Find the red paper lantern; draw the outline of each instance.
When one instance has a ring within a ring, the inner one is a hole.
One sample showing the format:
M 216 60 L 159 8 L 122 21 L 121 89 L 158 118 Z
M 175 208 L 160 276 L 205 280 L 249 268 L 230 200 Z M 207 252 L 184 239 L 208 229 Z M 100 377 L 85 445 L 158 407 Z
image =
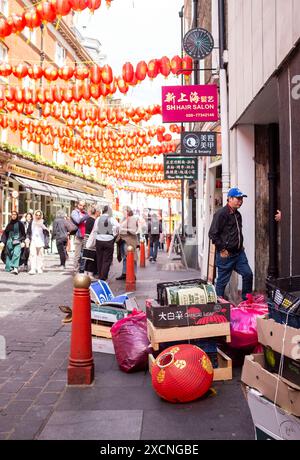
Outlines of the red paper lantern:
M 165 56 L 163 56 L 160 60 L 160 72 L 163 76 L 168 77 L 170 73 L 171 69 L 171 66 L 169 58 Z
M 87 6 L 91 11 L 92 13 L 101 6 L 101 0 L 87 0 Z
M 42 1 L 44 2 L 37 4 L 36 9 L 41 18 L 42 22 L 50 22 L 50 23 L 56 20 L 57 14 L 55 7 L 50 1 Z
M 10 64 L 3 62 L 0 65 L 0 75 L 4 77 L 8 77 L 12 72 L 12 68 Z
M 123 66 L 122 70 L 122 74 L 123 78 L 126 83 L 130 83 L 133 79 L 134 75 L 134 70 L 133 66 L 130 62 L 126 62 Z
M 42 24 L 42 19 L 38 12 L 37 12 L 36 8 L 31 8 L 29 11 L 25 12 L 24 16 L 26 24 L 27 27 L 31 30 L 38 27 Z
M 53 66 L 49 66 L 44 69 L 44 77 L 49 81 L 53 81 L 57 80 L 58 76 L 58 69 Z
M 189 56 L 184 56 L 184 58 L 182 60 L 182 74 L 187 75 L 191 75 L 193 68 L 193 59 Z M 184 70 L 187 69 L 189 70 Z
M 171 64 L 170 62 L 171 67 L 171 71 L 174 75 L 178 75 L 180 70 L 182 69 L 182 58 L 177 55 L 171 59 Z
M 11 24 L 12 28 L 12 32 L 17 33 L 22 32 L 23 30 L 26 26 L 26 22 L 24 14 L 20 15 L 22 16 L 13 13 L 8 19 L 8 22 Z
M 52 0 L 52 2 L 55 7 L 58 17 L 65 16 L 69 14 L 71 10 L 72 6 L 70 0 Z
M 16 66 L 14 66 L 12 71 L 14 76 L 18 78 L 19 79 L 25 78 L 27 76 L 28 72 L 28 68 L 26 64 L 23 64 L 21 63 Z
M 10 35 L 12 31 L 12 25 L 8 23 L 8 22 L 5 18 L 1 17 L 0 20 L 0 38 L 4 38 Z
M 90 81 L 95 84 L 99 84 L 101 80 L 102 76 L 102 70 L 98 65 L 94 64 L 90 69 L 89 71 L 90 77 Z
M 154 60 L 150 60 L 148 64 L 148 69 L 147 73 L 149 78 L 153 79 L 153 78 L 157 77 L 158 73 L 159 73 L 160 65 L 157 59 L 152 59 Z
M 43 75 L 43 70 L 39 65 L 35 64 L 34 64 L 28 67 L 28 73 L 29 77 L 36 80 L 41 78 Z
M 71 6 L 75 11 L 83 11 L 86 7 L 87 9 L 88 4 L 87 0 L 70 0 Z
M 59 77 L 64 80 L 67 81 L 71 79 L 73 77 L 74 73 L 74 68 L 69 66 L 62 66 L 58 71 Z
M 129 88 L 127 84 L 124 80 L 123 78 L 118 78 L 117 80 L 117 84 L 120 92 L 124 94 L 126 94 L 127 93 Z
M 161 398 L 165 399 L 171 402 L 185 402 L 192 401 L 199 398 L 205 394 L 211 386 L 213 379 L 213 368 L 210 360 L 206 353 L 196 346 L 188 344 L 180 344 L 177 346 L 172 346 L 163 351 L 156 359 L 152 369 L 152 383 L 155 390 Z
M 137 65 L 135 74 L 137 79 L 137 80 L 142 81 L 144 80 L 147 74 L 148 67 L 145 61 L 140 61 Z
M 75 68 L 74 74 L 75 78 L 79 80 L 83 80 L 87 78 L 89 75 L 89 69 L 83 66 L 79 66 Z
M 113 80 L 113 73 L 111 67 L 108 65 L 104 65 L 102 69 L 102 80 L 104 84 L 110 85 Z

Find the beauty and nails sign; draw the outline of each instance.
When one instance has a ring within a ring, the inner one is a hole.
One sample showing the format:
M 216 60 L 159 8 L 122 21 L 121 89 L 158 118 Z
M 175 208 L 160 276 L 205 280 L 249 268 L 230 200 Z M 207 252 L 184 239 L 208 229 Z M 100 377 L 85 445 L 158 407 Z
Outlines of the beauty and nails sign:
M 162 114 L 163 122 L 167 123 L 180 122 L 195 122 L 218 121 L 218 89 L 217 85 L 210 84 L 212 85 L 197 85 L 175 86 L 166 86 L 162 87 Z

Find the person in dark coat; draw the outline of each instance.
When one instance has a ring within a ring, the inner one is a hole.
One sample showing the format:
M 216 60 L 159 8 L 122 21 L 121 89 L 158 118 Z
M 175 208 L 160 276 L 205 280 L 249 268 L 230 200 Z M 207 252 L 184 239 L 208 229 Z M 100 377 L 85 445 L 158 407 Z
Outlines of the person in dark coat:
M 28 258 L 29 260 L 30 248 L 28 243 L 26 246 L 26 239 L 25 242 L 25 246 L 22 258 L 24 262 L 24 267 L 27 272 L 28 270 Z M 27 212 L 25 216 L 25 220 L 23 223 L 25 230 L 25 234 L 26 234 L 30 223 L 33 219 L 33 215 L 31 212 Z
M 57 249 L 60 259 L 60 268 L 65 269 L 65 267 L 67 256 L 66 248 L 68 239 L 69 229 L 68 221 L 66 218 L 66 213 L 62 210 L 58 210 L 56 216 L 56 217 L 53 223 L 52 238 L 56 240 L 56 245 Z
M 159 220 L 156 214 L 153 214 L 148 224 L 148 232 L 150 240 L 150 256 L 149 260 L 152 262 L 156 262 L 159 244 L 160 239 L 160 235 L 162 232 L 162 224 L 161 220 Z
M 11 216 L 11 220 L 5 229 L 2 235 L 1 240 L 0 247 L 2 251 L 1 258 L 5 265 L 5 271 L 10 272 L 17 275 L 19 269 L 21 258 L 21 254 L 25 245 L 25 231 L 23 223 L 19 219 L 18 213 L 16 211 L 12 211 Z

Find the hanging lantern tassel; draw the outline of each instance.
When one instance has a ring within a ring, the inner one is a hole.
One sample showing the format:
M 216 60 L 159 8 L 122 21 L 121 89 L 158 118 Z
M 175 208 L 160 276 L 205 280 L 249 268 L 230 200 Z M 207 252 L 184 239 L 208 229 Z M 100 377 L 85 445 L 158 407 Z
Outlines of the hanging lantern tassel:
M 113 0 L 106 0 L 106 4 L 107 8 L 110 8 L 111 6 L 111 1 Z
M 58 17 L 55 29 L 58 30 L 58 29 L 60 25 L 61 17 L 62 16 Z

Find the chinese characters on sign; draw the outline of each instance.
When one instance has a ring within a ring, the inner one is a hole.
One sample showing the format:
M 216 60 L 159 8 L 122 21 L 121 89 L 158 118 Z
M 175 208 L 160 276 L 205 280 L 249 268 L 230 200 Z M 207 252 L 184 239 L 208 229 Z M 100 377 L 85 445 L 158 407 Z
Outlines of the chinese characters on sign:
M 211 156 L 217 155 L 217 132 L 185 132 L 181 134 L 181 154 L 188 155 Z
M 193 180 L 197 179 L 198 168 L 197 157 L 184 157 L 176 155 L 164 155 L 164 180 L 176 180 L 178 179 Z
M 217 85 L 187 85 L 185 86 L 166 86 L 162 87 L 162 112 L 163 122 L 171 123 L 174 122 L 195 122 L 218 121 L 218 90 Z

